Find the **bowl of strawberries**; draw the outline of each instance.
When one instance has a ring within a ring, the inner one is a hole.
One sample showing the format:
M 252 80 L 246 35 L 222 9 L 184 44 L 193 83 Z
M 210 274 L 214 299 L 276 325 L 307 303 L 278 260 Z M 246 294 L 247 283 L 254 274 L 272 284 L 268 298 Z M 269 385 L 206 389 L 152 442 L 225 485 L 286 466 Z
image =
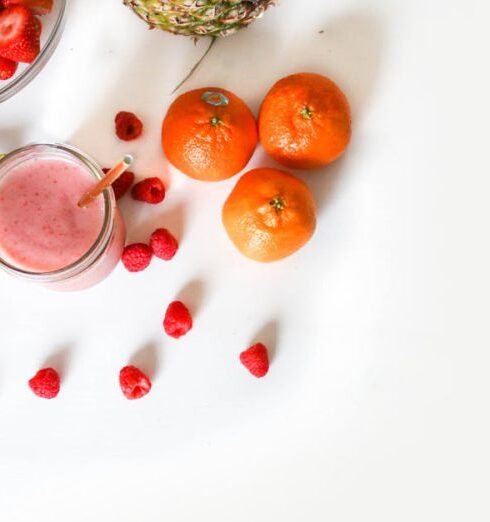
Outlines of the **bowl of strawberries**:
M 44 67 L 53 53 L 61 37 L 66 6 L 66 0 L 0 0 L 0 102 L 3 102 L 18 92 L 30 82 Z

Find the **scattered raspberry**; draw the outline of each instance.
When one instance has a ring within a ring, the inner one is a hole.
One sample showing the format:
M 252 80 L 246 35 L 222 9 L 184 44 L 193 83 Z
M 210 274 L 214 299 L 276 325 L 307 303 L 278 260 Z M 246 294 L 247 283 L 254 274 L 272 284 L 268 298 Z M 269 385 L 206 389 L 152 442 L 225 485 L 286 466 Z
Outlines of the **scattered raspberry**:
M 0 80 L 6 80 L 12 77 L 15 73 L 18 67 L 18 63 L 8 59 L 0 57 Z
M 150 390 L 152 386 L 150 379 L 139 369 L 133 365 L 129 365 L 124 367 L 120 370 L 119 379 L 121 389 L 126 398 L 130 400 L 139 399 L 146 395 Z
M 117 114 L 115 118 L 116 135 L 122 140 L 127 141 L 135 140 L 142 135 L 143 129 L 143 124 L 141 121 L 134 113 L 121 111 Z
M 112 187 L 115 195 L 116 201 L 122 198 L 132 185 L 135 177 L 134 173 L 130 171 L 126 171 L 118 178 L 112 183 Z M 111 170 L 107 168 L 101 170 L 106 174 Z
M 258 378 L 265 376 L 268 372 L 269 368 L 269 361 L 267 348 L 261 343 L 257 343 L 241 353 L 240 358 L 241 363 L 249 370 L 251 374 Z
M 150 238 L 150 246 L 155 256 L 159 258 L 164 260 L 168 260 L 172 259 L 175 255 L 178 249 L 178 243 L 174 236 L 166 229 L 160 228 L 153 232 Z
M 36 395 L 42 398 L 51 399 L 57 396 L 60 390 L 60 378 L 58 373 L 52 368 L 46 368 L 38 371 L 35 376 L 28 381 L 29 386 Z
M 165 186 L 159 177 L 151 177 L 145 179 L 133 186 L 131 193 L 133 199 L 153 204 L 160 203 L 165 198 Z
M 143 243 L 135 243 L 125 247 L 122 254 L 122 261 L 126 269 L 131 272 L 138 272 L 143 270 L 149 266 L 153 254 L 151 248 L 147 245 Z
M 192 318 L 188 309 L 181 301 L 173 301 L 167 308 L 163 324 L 165 332 L 171 337 L 178 338 L 184 335 L 192 328 L 193 324 Z

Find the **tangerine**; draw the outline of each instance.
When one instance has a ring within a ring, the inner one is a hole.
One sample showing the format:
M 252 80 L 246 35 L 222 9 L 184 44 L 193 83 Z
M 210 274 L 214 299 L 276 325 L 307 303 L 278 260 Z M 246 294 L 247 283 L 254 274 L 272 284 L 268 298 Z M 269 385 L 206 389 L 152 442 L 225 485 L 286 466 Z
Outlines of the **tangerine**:
M 234 94 L 226 90 L 213 87 L 198 89 L 182 94 L 171 105 L 163 122 L 162 133 L 162 144 L 165 155 L 174 166 L 187 175 L 198 180 L 217 181 L 226 179 L 234 175 L 244 168 L 252 156 L 258 141 L 257 125 L 254 116 L 246 104 Z
M 249 171 L 240 178 L 224 205 L 222 213 L 222 220 L 228 235 L 239 251 L 249 258 L 263 262 L 275 261 L 290 255 L 306 244 L 313 234 L 316 226 L 316 207 L 312 194 L 304 182 L 287 173 L 272 168 L 260 168 Z
M 350 108 L 346 97 L 335 83 L 322 75 L 311 73 L 299 73 L 284 78 L 278 81 L 267 94 L 261 106 L 259 117 L 259 132 L 260 140 L 265 149 L 276 161 L 290 168 L 307 169 L 321 167 L 335 160 L 345 151 L 351 136 L 351 119 Z

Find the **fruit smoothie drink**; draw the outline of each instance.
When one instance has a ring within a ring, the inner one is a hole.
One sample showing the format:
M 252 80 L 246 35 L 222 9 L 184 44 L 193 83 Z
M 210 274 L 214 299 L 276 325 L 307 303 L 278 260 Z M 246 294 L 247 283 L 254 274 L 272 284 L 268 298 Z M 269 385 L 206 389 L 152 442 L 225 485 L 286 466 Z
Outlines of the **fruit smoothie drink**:
M 108 275 L 119 261 L 125 241 L 125 226 L 116 205 L 112 189 L 107 189 L 86 208 L 79 208 L 78 201 L 103 175 L 95 163 L 76 149 L 63 145 L 32 145 L 9 154 L 0 161 L 0 266 L 12 275 L 37 282 L 58 290 L 79 290 L 96 284 Z

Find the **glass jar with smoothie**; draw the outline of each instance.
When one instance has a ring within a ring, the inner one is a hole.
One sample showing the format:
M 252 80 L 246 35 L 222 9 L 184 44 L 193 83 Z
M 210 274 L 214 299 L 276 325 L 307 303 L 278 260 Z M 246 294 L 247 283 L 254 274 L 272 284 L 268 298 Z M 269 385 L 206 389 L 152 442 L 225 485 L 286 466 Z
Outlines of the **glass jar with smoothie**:
M 58 144 L 35 144 L 13 151 L 0 159 L 0 267 L 15 277 L 39 283 L 53 289 L 67 291 L 84 289 L 101 281 L 114 269 L 121 256 L 125 240 L 125 227 L 111 188 L 105 190 L 87 207 L 81 208 L 77 205 L 83 195 L 103 177 L 103 173 L 96 163 L 80 151 L 70 146 Z

